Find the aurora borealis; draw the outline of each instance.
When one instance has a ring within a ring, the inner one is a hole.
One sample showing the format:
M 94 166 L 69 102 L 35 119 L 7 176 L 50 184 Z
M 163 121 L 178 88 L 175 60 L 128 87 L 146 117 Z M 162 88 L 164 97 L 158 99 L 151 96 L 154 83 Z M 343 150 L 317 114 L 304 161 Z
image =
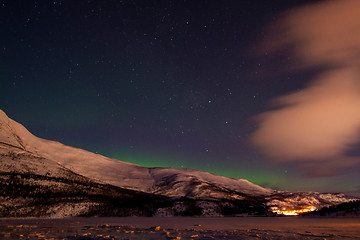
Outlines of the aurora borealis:
M 0 66 L 0 107 L 9 117 L 22 124 L 35 135 L 117 159 L 151 167 L 167 167 L 192 168 L 230 177 L 243 178 L 260 185 L 277 189 L 292 190 L 335 191 L 359 195 L 358 173 L 360 169 L 358 164 L 339 173 L 321 176 L 306 176 L 307 169 L 290 160 L 272 161 L 270 151 L 264 150 L 273 140 L 257 142 L 261 149 L 249 141 L 254 133 L 259 133 L 260 123 L 255 120 L 258 115 L 268 111 L 272 100 L 291 93 L 305 91 L 307 85 L 329 65 L 319 65 L 320 60 L 310 67 L 298 68 L 311 58 L 301 58 L 287 49 L 271 52 L 262 47 L 272 35 L 268 28 L 284 18 L 284 13 L 301 6 L 320 1 L 301 0 L 293 1 L 284 0 L 204 1 L 94 1 L 26 1 L 0 0 Z M 357 142 L 350 142 L 355 145 L 348 151 L 355 155 L 359 152 Z

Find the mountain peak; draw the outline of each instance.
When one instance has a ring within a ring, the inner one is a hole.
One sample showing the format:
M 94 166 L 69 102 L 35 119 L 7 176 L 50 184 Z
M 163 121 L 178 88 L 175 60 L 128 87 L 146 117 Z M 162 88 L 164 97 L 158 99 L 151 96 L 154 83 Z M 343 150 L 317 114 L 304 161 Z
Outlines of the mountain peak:
M 22 149 L 20 150 L 25 150 L 24 144 L 22 140 L 18 135 L 17 130 L 17 125 L 21 125 L 11 120 L 0 108 L 0 146 L 4 145 L 15 148 Z

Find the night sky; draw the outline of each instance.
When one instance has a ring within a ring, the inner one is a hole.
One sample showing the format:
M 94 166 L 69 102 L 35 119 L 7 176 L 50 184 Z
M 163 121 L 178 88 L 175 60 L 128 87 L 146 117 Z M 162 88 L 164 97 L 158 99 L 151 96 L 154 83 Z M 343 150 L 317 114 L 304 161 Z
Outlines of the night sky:
M 271 125 L 272 112 L 294 103 L 297 93 L 309 100 L 309 106 L 314 106 L 311 96 L 320 94 L 311 90 L 316 85 L 321 93 L 324 88 L 316 78 L 320 78 L 334 67 L 339 69 L 337 58 L 327 63 L 316 50 L 312 56 L 303 56 L 294 50 L 299 41 L 304 53 L 311 48 L 296 37 L 299 32 L 289 18 L 301 19 L 302 11 L 294 12 L 297 7 L 323 1 L 303 0 L 245 0 L 223 1 L 183 0 L 155 1 L 83 1 L 66 1 L 0 0 L 0 107 L 9 117 L 22 124 L 36 136 L 56 141 L 110 157 L 150 167 L 165 167 L 192 168 L 229 177 L 243 178 L 260 185 L 277 189 L 297 191 L 310 190 L 323 192 L 334 191 L 360 195 L 358 157 L 360 152 L 357 141 L 346 135 L 337 153 L 317 156 L 317 149 L 310 149 L 309 153 L 315 153 L 316 157 L 277 151 L 277 147 L 292 149 L 281 142 L 276 146 L 269 145 L 278 141 L 263 137 L 264 132 L 276 131 L 273 137 L 281 130 Z M 348 164 L 337 166 L 338 159 L 351 156 Z M 351 129 L 356 135 L 360 130 L 358 120 Z M 330 142 L 324 149 L 336 149 L 337 143 Z M 274 99 L 295 94 L 274 104 Z M 307 150 L 299 140 L 295 148 Z M 297 128 L 301 123 L 289 123 L 289 128 Z M 337 137 L 328 135 L 315 131 L 314 135 L 323 135 L 327 138 Z M 334 117 L 330 117 L 320 123 L 330 123 Z M 353 123 L 342 122 L 337 124 L 345 127 Z M 345 62 L 352 62 L 353 56 L 348 56 Z M 323 101 L 327 107 L 334 104 Z M 322 168 L 331 170 L 317 172 Z M 348 94 L 339 94 L 339 99 Z M 349 119 L 354 119 L 351 111 Z M 306 136 L 312 136 L 312 130 Z M 358 91 L 353 96 L 360 96 Z

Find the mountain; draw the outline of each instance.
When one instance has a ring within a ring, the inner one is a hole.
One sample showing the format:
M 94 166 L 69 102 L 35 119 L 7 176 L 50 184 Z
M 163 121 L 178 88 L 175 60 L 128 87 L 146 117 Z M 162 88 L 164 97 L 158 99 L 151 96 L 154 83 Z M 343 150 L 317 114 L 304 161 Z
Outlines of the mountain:
M 20 124 L 8 118 L 4 112 L 0 110 L 0 147 L 12 150 L 7 152 L 18 161 L 12 162 L 8 167 L 18 171 L 27 171 L 44 174 L 47 165 L 48 174 L 52 175 L 57 173 L 59 168 L 65 168 L 101 183 L 105 183 L 124 188 L 151 193 L 158 193 L 167 196 L 190 196 L 213 197 L 225 192 L 231 195 L 235 192 L 237 193 L 255 195 L 268 195 L 272 193 L 272 190 L 261 187 L 242 179 L 234 179 L 223 177 L 200 171 L 188 169 L 156 168 L 148 168 L 138 165 L 109 158 L 79 149 L 67 146 L 58 142 L 41 139 L 33 135 Z M 43 162 L 43 165 L 34 159 L 41 158 Z M 31 163 L 26 158 L 33 159 Z M 25 169 L 24 165 L 28 165 Z
M 329 199 L 325 195 L 317 193 L 297 193 L 281 192 L 259 186 L 243 179 L 234 179 L 190 169 L 160 168 L 149 168 L 138 165 L 109 158 L 80 149 L 64 145 L 60 143 L 39 138 L 31 134 L 25 127 L 9 118 L 4 112 L 0 110 L 0 173 L 2 189 L 1 193 L 0 213 L 4 216 L 16 216 L 20 212 L 20 216 L 35 216 L 49 215 L 53 211 L 55 216 L 60 212 L 69 211 L 68 204 L 72 206 L 71 211 L 64 215 L 110 215 L 116 212 L 120 215 L 133 215 L 134 211 L 139 215 L 163 214 L 168 215 L 180 214 L 190 215 L 194 214 L 203 215 L 223 215 L 227 213 L 264 212 L 269 207 L 281 209 L 299 207 L 298 201 L 303 201 L 302 205 L 311 204 L 318 207 L 330 205 L 336 201 L 340 203 L 355 199 L 339 195 L 330 194 L 333 199 Z M 17 208 L 25 209 L 24 204 L 34 206 L 40 206 L 47 211 L 34 211 L 34 207 L 27 210 L 18 211 Z M 135 199 L 140 201 L 137 207 L 130 204 Z M 27 189 L 22 195 L 16 194 L 22 188 Z M 103 209 L 113 209 L 110 214 Z M 125 200 L 126 204 L 119 205 L 114 203 L 123 203 Z M 132 213 L 128 211 L 123 209 L 132 209 Z M 47 198 L 48 194 L 54 198 Z

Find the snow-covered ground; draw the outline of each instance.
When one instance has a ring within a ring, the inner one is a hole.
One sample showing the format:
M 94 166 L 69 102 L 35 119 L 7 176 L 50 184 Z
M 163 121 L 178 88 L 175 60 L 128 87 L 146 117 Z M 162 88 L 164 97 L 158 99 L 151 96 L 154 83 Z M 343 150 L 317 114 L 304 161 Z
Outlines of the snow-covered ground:
M 169 218 L 147 218 L 134 217 L 130 218 L 76 218 L 54 219 L 0 219 L 0 239 L 100 239 L 360 239 L 360 218 L 315 218 L 293 217 L 264 218 L 258 217 L 218 218 L 219 217 L 207 218 L 173 217 Z

